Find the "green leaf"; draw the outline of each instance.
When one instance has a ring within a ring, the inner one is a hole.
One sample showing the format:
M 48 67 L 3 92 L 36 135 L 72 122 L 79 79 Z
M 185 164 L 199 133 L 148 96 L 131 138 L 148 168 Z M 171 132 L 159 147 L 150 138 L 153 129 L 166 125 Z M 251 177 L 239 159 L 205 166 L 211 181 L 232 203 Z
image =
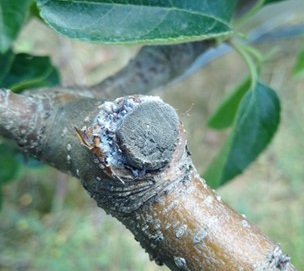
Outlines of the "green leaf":
M 271 4 L 284 1 L 286 0 L 265 0 L 264 3 L 264 5 Z
M 38 8 L 36 0 L 35 3 L 34 1 L 30 7 L 30 15 L 34 17 L 43 22 L 44 22 L 41 17 L 40 14 L 40 10 Z
M 303 49 L 298 56 L 292 72 L 294 76 L 299 77 L 303 76 L 304 74 L 304 49 Z
M 31 88 L 45 86 L 51 86 L 58 85 L 60 81 L 58 73 L 51 63 L 49 57 L 33 56 L 26 54 L 17 54 L 13 62 L 10 70 L 6 77 L 2 81 L 1 85 L 12 90 L 16 92 L 27 88 Z
M 55 0 L 36 0 L 40 9 L 42 18 L 55 30 L 68 37 L 88 41 L 99 42 L 111 44 L 142 43 L 175 43 L 195 40 L 199 40 L 229 34 L 230 30 L 229 22 L 234 10 L 236 0 L 205 0 L 203 1 L 191 0 L 182 1 L 178 0 L 160 0 L 156 1 L 148 0 L 89 0 L 85 1 L 79 0 L 67 1 Z
M 0 82 L 7 74 L 10 69 L 15 56 L 11 50 L 9 50 L 4 54 L 0 54 Z
M 219 130 L 227 128 L 232 125 L 234 119 L 238 108 L 242 98 L 245 94 L 250 88 L 251 81 L 250 77 L 248 77 L 242 81 L 230 94 L 230 95 L 226 97 L 220 105 L 215 111 L 209 118 L 207 124 L 210 128 L 217 129 Z
M 19 164 L 16 158 L 16 150 L 10 146 L 6 144 L 0 144 L 0 187 L 5 183 L 6 183 L 10 181 L 15 177 L 17 173 L 19 168 Z
M 275 92 L 267 86 L 260 83 L 257 83 L 255 88 L 246 93 L 240 104 L 233 130 L 231 134 L 226 141 L 218 155 L 211 164 L 204 175 L 204 177 L 213 188 L 217 187 L 224 184 L 243 171 L 250 163 L 254 161 L 270 142 L 278 127 L 280 119 L 280 105 L 279 100 Z
M 33 0 L 1 0 L 0 3 L 0 53 L 5 53 L 9 49 L 16 38 L 25 20 L 28 13 L 29 8 Z

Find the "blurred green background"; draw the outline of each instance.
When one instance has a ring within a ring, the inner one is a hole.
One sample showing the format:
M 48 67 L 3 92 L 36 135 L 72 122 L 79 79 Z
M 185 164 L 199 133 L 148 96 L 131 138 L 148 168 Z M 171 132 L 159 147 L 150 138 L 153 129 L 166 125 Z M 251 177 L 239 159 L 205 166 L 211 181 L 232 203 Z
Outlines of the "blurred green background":
M 107 271 L 124 270 L 169 270 L 153 263 L 128 231 L 118 222 L 98 208 L 86 193 L 77 180 L 46 166 L 23 166 L 18 173 L 16 180 L 3 187 L 4 199 L 0 217 L 0 270 L 102 270 Z M 272 57 L 266 64 L 263 70 L 263 79 L 277 91 L 282 101 L 281 125 L 271 145 L 245 173 L 217 191 L 223 199 L 248 218 L 275 241 L 281 243 L 283 250 L 289 254 L 298 270 L 304 270 L 304 149 L 304 78 L 292 78 L 291 71 L 297 55 L 304 46 L 304 37 L 260 44 L 259 48 L 265 55 L 271 50 L 275 49 Z M 156 93 L 177 109 L 187 131 L 188 141 L 194 162 L 201 174 L 221 146 L 226 133 L 214 131 L 206 128 L 206 121 L 221 100 L 247 73 L 246 66 L 236 54 L 232 53 L 213 62 L 205 68 L 188 77 L 184 80 L 170 85 Z M 69 40 L 59 36 L 38 20 L 33 19 L 27 25 L 16 42 L 15 51 L 41 55 L 50 55 L 55 65 L 61 71 L 63 85 L 79 85 L 96 83 L 119 69 L 138 51 L 140 47 L 107 46 L 93 45 Z

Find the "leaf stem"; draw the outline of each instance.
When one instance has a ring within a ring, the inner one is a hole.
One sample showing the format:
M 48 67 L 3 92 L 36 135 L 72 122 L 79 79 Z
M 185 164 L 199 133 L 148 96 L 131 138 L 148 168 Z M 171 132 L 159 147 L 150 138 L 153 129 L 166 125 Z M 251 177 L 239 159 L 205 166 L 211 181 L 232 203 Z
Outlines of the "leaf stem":
M 241 44 L 233 42 L 235 41 L 231 41 L 229 42 L 233 49 L 239 54 L 246 64 L 249 70 L 251 79 L 251 89 L 254 89 L 258 80 L 258 76 L 260 68 L 260 64 L 258 65 L 253 61 L 252 56 L 254 56 L 258 62 L 259 63 L 261 63 L 261 57 L 257 50 L 251 50 L 254 48 L 248 48 L 248 46 Z

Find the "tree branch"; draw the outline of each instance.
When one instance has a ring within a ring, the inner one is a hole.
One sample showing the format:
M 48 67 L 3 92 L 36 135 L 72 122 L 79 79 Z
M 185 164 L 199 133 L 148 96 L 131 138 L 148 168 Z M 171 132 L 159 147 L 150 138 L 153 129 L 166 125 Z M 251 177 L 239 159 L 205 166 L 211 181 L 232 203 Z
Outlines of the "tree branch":
M 214 41 L 208 40 L 196 42 L 167 46 L 144 46 L 136 56 L 124 68 L 114 75 L 106 79 L 100 83 L 89 88 L 96 98 L 111 98 L 141 93 L 142 94 L 146 94 L 152 90 L 165 85 L 181 75 L 195 60 L 200 55 L 209 49 L 214 45 Z
M 0 93 L 0 133 L 6 137 L 15 140 L 24 151 L 52 165 L 62 171 L 69 172 L 80 179 L 83 186 L 100 207 L 123 223 L 158 264 L 165 264 L 173 270 L 256 270 L 294 270 L 287 257 L 276 244 L 263 235 L 243 217 L 228 207 L 199 177 L 187 149 L 184 129 L 180 124 L 174 109 L 157 98 L 150 96 L 131 96 L 117 99 L 113 102 L 103 102 L 99 100 L 87 98 L 76 99 L 72 96 L 61 96 L 61 99 L 43 96 L 38 98 L 26 97 L 3 90 Z M 18 132 L 26 123 L 31 124 L 26 132 Z M 77 127 L 81 142 L 77 137 L 74 127 Z M 7 105 L 12 109 L 6 113 Z M 20 145 L 25 140 L 29 143 Z M 13 117 L 13 123 L 8 122 Z
M 89 124 L 93 114 L 98 113 L 98 106 L 102 102 L 91 99 L 63 92 L 66 89 L 60 89 L 59 93 L 42 91 L 42 94 L 37 94 L 33 97 L 25 95 L 14 94 L 8 90 L 2 89 L 0 92 L 0 135 L 14 143 L 21 151 L 62 171 L 70 174 L 74 176 L 79 176 L 79 170 L 76 164 L 84 167 L 88 164 L 85 160 L 89 155 L 86 150 L 82 148 L 77 139 L 74 127 L 82 127 Z M 95 107 L 95 111 L 91 112 L 91 106 Z

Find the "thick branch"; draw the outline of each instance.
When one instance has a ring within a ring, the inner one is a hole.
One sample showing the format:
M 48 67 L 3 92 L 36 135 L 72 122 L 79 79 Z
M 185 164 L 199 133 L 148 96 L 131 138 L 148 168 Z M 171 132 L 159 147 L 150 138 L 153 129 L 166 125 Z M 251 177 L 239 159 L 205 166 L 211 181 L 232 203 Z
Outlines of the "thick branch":
M 283 254 L 279 246 L 273 243 L 243 217 L 232 210 L 223 202 L 220 197 L 215 195 L 198 176 L 193 167 L 189 172 L 190 178 L 180 179 L 179 183 L 168 191 L 154 203 L 147 207 L 137 211 L 130 216 L 124 219 L 125 223 L 146 250 L 157 263 L 165 263 L 172 270 L 219 270 L 223 271 L 238 270 L 293 270 L 288 262 L 289 258 Z
M 20 148 L 24 152 L 59 169 L 64 172 L 69 172 L 76 177 L 76 169 L 71 161 L 70 148 L 80 149 L 80 154 L 77 161 L 80 162 L 82 158 L 81 156 L 86 154 L 85 150 L 79 146 L 74 128 L 75 126 L 81 127 L 89 121 L 91 116 L 87 109 L 95 106 L 96 110 L 93 114 L 98 111 L 98 106 L 101 102 L 89 98 L 85 98 L 60 91 L 48 92 L 43 91 L 41 95 L 29 96 L 15 94 L 5 89 L 0 89 L 0 135 L 10 140 Z
M 6 126 L 10 114 L 15 118 L 14 125 L 23 119 L 21 115 L 14 112 L 22 104 L 24 120 L 32 122 L 34 128 L 28 130 L 22 139 L 31 140 L 30 146 L 19 145 L 27 152 L 63 171 L 68 171 L 81 180 L 82 184 L 99 206 L 126 225 L 154 260 L 159 264 L 164 263 L 173 270 L 213 270 L 256 270 L 294 270 L 289 261 L 289 257 L 283 254 L 279 246 L 263 235 L 243 217 L 231 209 L 216 195 L 207 186 L 199 177 L 192 163 L 186 144 L 185 133 L 177 120 L 175 110 L 155 97 L 137 96 L 117 99 L 113 103 L 90 99 L 61 99 L 41 98 L 36 100 L 2 91 L 0 97 L 0 111 L 1 115 L 0 132 L 10 139 L 16 132 L 15 128 Z M 78 132 L 85 147 L 81 145 L 74 127 L 80 128 Z M 4 106 L 12 106 L 11 113 L 5 113 Z M 36 103 L 42 104 L 45 110 L 39 110 Z M 145 113 L 142 119 L 138 118 L 140 111 Z M 47 118 L 43 118 L 43 111 L 49 113 Z M 45 136 L 39 136 L 39 131 L 43 130 Z M 36 111 L 36 117 L 27 116 Z
M 152 90 L 167 84 L 185 72 L 185 71 L 195 60 L 200 55 L 210 48 L 214 43 L 214 41 L 202 41 L 198 42 L 194 42 L 168 46 L 146 46 L 142 48 L 135 58 L 130 61 L 127 66 L 114 75 L 106 79 L 100 83 L 90 88 L 96 98 L 111 98 L 139 93 L 146 94 Z
M 44 123 L 48 123 L 48 120 L 52 106 L 49 99 L 35 98 L 13 94 L 9 91 L 2 89 L 0 92 L 0 112 L 1 116 L 0 121 L 0 134 L 5 137 L 11 140 L 22 148 L 23 148 L 24 152 L 29 152 L 34 156 L 38 155 L 41 151 L 39 143 L 45 135 L 45 131 L 46 127 Z
M 210 270 L 214 271 L 219 270 L 294 270 L 289 261 L 289 257 L 283 254 L 279 246 L 263 235 L 243 217 L 228 207 L 219 196 L 215 195 L 199 177 L 192 163 L 189 152 L 187 151 L 185 135 L 182 127 L 176 123 L 179 128 L 176 147 L 171 161 L 164 168 L 148 170 L 141 175 L 116 171 L 110 180 L 104 182 L 98 178 L 83 180 L 83 184 L 100 207 L 104 208 L 121 221 L 132 231 L 135 237 L 158 264 L 165 264 L 172 270 Z M 132 159 L 140 170 L 146 168 L 137 159 L 147 160 L 142 155 L 133 153 Z M 139 141 L 145 129 L 131 131 L 124 131 Z M 98 136 L 99 128 L 94 124 L 92 130 L 88 135 Z M 166 128 L 161 129 L 165 136 L 175 129 L 170 125 Z M 132 143 L 133 139 L 125 136 L 122 143 Z M 134 118 L 134 123 L 138 123 L 138 119 L 131 113 L 128 118 Z M 151 107 L 150 103 L 144 101 L 142 106 Z M 150 121 L 154 120 L 155 114 L 150 112 Z M 147 122 L 137 124 L 141 127 L 145 127 Z M 132 168 L 128 159 L 126 168 Z M 149 138 L 153 141 L 157 136 Z M 122 184 L 117 178 L 123 180 Z M 101 136 L 101 142 L 105 138 Z M 163 119 L 159 117 L 162 124 Z M 122 124 L 127 120 L 122 120 Z

